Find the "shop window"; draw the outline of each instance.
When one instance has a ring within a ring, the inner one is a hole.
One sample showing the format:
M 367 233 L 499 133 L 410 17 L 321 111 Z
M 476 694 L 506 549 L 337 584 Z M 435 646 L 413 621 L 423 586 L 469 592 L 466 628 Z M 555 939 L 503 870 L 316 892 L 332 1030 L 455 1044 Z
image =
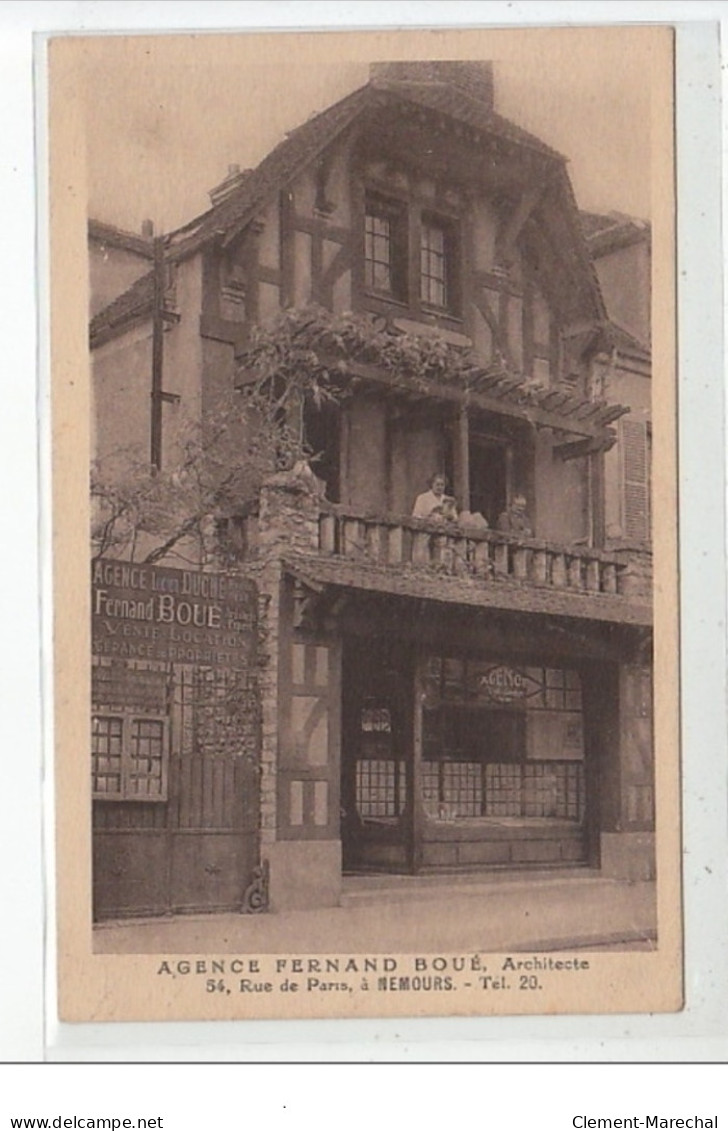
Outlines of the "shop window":
M 426 683 L 425 709 L 423 715 L 423 803 L 428 816 L 436 821 L 481 818 L 515 818 L 582 822 L 585 810 L 584 756 L 581 693 L 578 672 L 540 667 L 515 668 L 492 662 L 437 658 L 430 662 Z
M 139 717 L 120 713 L 113 715 L 94 715 L 92 719 L 92 794 L 96 800 L 165 801 L 167 796 L 168 728 L 167 719 L 147 716 Z
M 358 720 L 358 756 L 356 766 L 356 809 L 362 819 L 396 820 L 403 812 L 406 798 L 406 782 L 404 761 L 397 754 L 392 712 L 388 704 L 377 700 L 364 702 L 360 710 Z

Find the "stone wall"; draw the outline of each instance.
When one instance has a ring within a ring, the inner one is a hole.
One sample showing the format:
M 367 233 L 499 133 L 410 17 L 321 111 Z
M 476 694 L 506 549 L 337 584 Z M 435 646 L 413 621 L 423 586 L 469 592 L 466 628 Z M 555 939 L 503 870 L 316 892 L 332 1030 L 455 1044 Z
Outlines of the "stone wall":
M 620 591 L 623 596 L 634 600 L 652 600 L 653 590 L 652 576 L 653 572 L 652 553 L 641 547 L 637 547 L 621 544 L 618 548 L 613 546 L 611 550 L 620 559 L 625 563 L 625 568 L 621 575 L 620 582 Z

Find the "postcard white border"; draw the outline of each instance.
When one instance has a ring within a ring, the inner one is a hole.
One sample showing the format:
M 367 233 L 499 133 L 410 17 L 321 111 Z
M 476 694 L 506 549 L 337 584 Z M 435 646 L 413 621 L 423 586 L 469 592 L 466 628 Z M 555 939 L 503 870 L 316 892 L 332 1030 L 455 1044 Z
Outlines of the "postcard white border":
M 9 408 L 3 418 L 3 506 L 6 529 L 14 531 L 2 565 L 6 638 L 2 750 L 14 755 L 1 825 L 11 871 L 4 908 L 13 908 L 0 947 L 9 1002 L 2 1007 L 1 1056 L 6 1059 L 101 1060 L 471 1060 L 687 1060 L 720 1058 L 728 998 L 726 878 L 725 582 L 724 403 L 722 323 L 723 258 L 720 231 L 720 73 L 715 52 L 716 20 L 726 10 L 721 4 L 557 3 L 398 3 L 397 10 L 373 0 L 363 3 L 228 3 L 125 4 L 5 3 L 1 16 L 6 149 L 18 174 L 9 174 L 8 253 L 3 310 L 9 321 L 5 337 Z M 43 879 L 40 864 L 41 777 L 38 679 L 39 617 L 34 545 L 37 469 L 34 432 L 35 302 L 32 265 L 34 243 L 30 33 L 45 30 L 103 31 L 160 28 L 288 27 L 455 26 L 527 23 L 678 22 L 678 132 L 681 487 L 683 724 L 687 1008 L 681 1014 L 655 1016 L 343 1021 L 58 1025 L 50 993 L 42 1014 Z

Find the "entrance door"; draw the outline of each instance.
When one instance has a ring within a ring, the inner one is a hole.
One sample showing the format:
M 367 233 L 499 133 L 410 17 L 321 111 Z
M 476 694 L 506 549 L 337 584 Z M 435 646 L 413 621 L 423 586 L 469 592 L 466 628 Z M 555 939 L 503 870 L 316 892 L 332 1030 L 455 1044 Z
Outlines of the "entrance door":
M 344 648 L 343 687 L 341 829 L 344 869 L 352 871 L 383 871 L 402 872 L 412 870 L 412 711 L 413 679 L 411 658 L 401 646 L 366 640 L 350 640 Z
M 486 519 L 491 527 L 495 528 L 500 514 L 506 509 L 508 496 L 509 458 L 509 449 L 506 443 L 479 437 L 472 437 L 469 450 L 470 500 L 470 510 L 475 513 L 481 513 Z

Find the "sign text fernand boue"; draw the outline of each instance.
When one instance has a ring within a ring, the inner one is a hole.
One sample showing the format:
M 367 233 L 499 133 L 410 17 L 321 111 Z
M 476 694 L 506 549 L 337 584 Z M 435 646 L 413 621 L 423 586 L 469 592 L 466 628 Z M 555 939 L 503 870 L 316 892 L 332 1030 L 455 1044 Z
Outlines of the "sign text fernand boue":
M 242 578 L 142 564 L 98 559 L 92 563 L 92 648 L 94 655 L 118 659 L 140 659 L 217 666 L 233 669 L 248 666 L 255 623 L 255 591 L 251 583 Z

